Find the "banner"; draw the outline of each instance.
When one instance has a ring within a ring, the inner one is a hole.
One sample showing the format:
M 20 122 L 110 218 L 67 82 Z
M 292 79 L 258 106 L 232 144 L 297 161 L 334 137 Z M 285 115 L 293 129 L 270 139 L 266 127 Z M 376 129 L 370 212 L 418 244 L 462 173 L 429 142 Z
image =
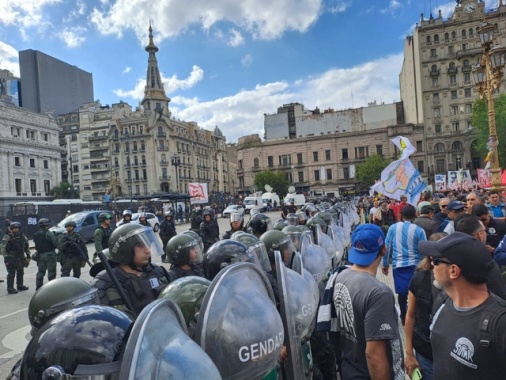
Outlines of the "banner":
M 191 204 L 201 204 L 208 203 L 208 194 L 207 183 L 189 183 L 189 194 L 191 198 L 190 200 Z
M 477 169 L 478 180 L 480 188 L 490 188 L 492 184 L 492 175 L 490 171 L 491 170 L 483 169 Z
M 404 159 L 408 157 L 415 152 L 416 152 L 416 148 L 412 145 L 409 139 L 402 136 L 398 136 L 391 139 L 391 140 L 394 145 L 398 148 L 400 153 L 399 158 L 400 160 Z
M 435 174 L 435 191 L 438 192 L 442 192 L 447 190 L 446 181 L 446 175 L 444 174 Z
M 448 171 L 448 190 L 468 190 L 472 189 L 472 181 L 471 176 L 469 170 L 463 170 L 461 169 L 456 171 Z

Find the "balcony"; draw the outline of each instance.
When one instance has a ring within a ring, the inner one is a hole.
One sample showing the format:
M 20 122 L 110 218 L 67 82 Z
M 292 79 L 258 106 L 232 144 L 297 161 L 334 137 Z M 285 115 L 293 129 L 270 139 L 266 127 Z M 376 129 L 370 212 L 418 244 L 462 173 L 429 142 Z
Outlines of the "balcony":
M 164 146 L 158 146 L 157 149 L 159 151 L 168 151 L 169 149 L 168 147 Z
M 171 176 L 166 175 L 164 176 L 159 176 L 159 180 L 162 181 L 169 181 L 171 180 Z
M 436 70 L 431 69 L 430 71 L 429 69 L 429 76 L 434 77 L 439 76 L 440 74 L 440 69 L 434 69 Z
M 168 135 L 164 132 L 158 132 L 156 136 L 158 138 L 164 138 Z
M 108 136 L 106 135 L 92 135 L 94 136 L 89 136 L 88 139 L 90 142 L 93 141 L 97 141 L 108 140 Z
M 463 71 L 461 72 L 471 72 L 472 68 L 471 65 L 464 65 L 461 70 Z
M 447 72 L 447 74 L 457 74 L 458 72 L 458 68 L 454 66 L 452 67 L 448 67 Z
M 170 163 L 166 160 L 160 160 L 160 165 L 162 166 L 166 166 Z

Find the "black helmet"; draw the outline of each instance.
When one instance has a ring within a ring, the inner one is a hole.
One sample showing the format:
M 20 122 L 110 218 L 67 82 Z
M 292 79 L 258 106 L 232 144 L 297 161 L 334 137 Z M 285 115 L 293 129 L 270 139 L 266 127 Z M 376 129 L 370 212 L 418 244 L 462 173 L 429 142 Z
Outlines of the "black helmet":
M 264 271 L 269 272 L 272 270 L 264 243 L 256 236 L 246 232 L 238 231 L 231 236 L 232 240 L 238 241 L 244 244 L 254 251 L 257 256 L 258 257 Z
M 65 224 L 65 228 L 70 227 L 76 228 L 77 225 L 75 221 L 71 220 L 72 221 L 67 221 Z
M 261 236 L 260 240 L 265 244 L 267 251 L 269 259 L 274 264 L 274 251 L 280 251 L 282 256 L 283 260 L 288 267 L 291 267 L 291 261 L 296 250 L 294 245 L 290 237 L 282 231 L 273 230 L 265 233 Z
M 255 215 L 250 219 L 249 223 L 249 227 L 253 232 L 261 234 L 272 229 L 272 222 L 270 218 L 266 215 L 262 213 L 260 213 Z
M 181 265 L 193 263 L 202 262 L 202 250 L 199 241 L 195 238 L 187 234 L 181 234 L 175 236 L 170 239 L 165 248 L 166 258 L 166 262 L 174 264 Z M 192 259 L 190 255 L 193 251 L 195 257 Z
M 41 218 L 38 222 L 38 226 L 41 227 L 45 227 L 50 225 L 51 223 L 49 219 L 45 218 Z
M 185 230 L 187 231 L 183 231 L 182 234 L 188 235 L 196 239 L 199 243 L 202 253 L 204 250 L 204 246 L 203 241 L 200 235 L 194 231 L 192 230 Z
M 211 216 L 209 217 L 213 218 L 214 214 L 212 210 L 213 209 L 205 209 L 203 212 L 203 217 L 207 216 Z
M 12 228 L 17 228 L 21 229 L 21 223 L 19 222 L 11 222 L 9 227 Z
M 28 344 L 23 357 L 20 378 L 25 379 L 60 379 L 67 378 L 66 375 L 73 375 L 78 369 L 80 378 L 87 378 L 92 375 L 98 370 L 107 371 L 99 365 L 117 362 L 121 359 L 123 351 L 129 335 L 132 322 L 128 316 L 119 310 L 111 307 L 98 305 L 89 305 L 62 312 L 59 316 L 49 321 L 42 327 Z M 117 365 L 117 373 L 121 366 Z
M 65 310 L 81 306 L 93 304 L 100 304 L 100 300 L 97 289 L 93 287 L 88 283 L 81 279 L 70 277 L 61 277 L 53 280 L 45 284 L 40 288 L 36 292 L 31 298 L 28 309 L 28 315 L 30 323 L 32 327 L 31 333 L 32 337 L 42 326 L 56 315 Z
M 219 272 L 228 265 L 238 262 L 250 262 L 261 266 L 257 256 L 249 247 L 242 243 L 234 240 L 226 239 L 228 240 L 222 240 L 213 244 L 208 250 L 204 258 L 203 264 L 203 268 L 206 278 L 212 281 Z
M 163 255 L 163 249 L 158 239 L 151 228 L 135 223 L 129 223 L 122 225 L 113 231 L 109 239 L 108 243 L 110 254 L 110 260 L 120 264 L 131 264 L 134 256 L 135 248 L 138 245 L 146 246 L 150 248 L 151 255 L 155 254 L 161 256 Z
M 100 213 L 98 216 L 97 220 L 101 223 L 105 221 L 106 220 L 111 220 L 113 219 L 112 214 L 108 213 Z
M 164 216 L 165 218 L 168 217 L 173 217 L 173 213 L 172 211 L 169 211 L 165 212 Z

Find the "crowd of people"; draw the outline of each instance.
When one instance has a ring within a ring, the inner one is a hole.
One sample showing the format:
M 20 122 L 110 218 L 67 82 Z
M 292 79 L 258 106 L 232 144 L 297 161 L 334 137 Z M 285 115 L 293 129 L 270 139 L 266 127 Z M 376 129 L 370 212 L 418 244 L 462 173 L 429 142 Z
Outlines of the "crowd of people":
M 404 196 L 398 201 L 379 196 L 356 198 L 351 202 L 329 201 L 307 203 L 299 209 L 292 204 L 282 205 L 279 219 L 273 220 L 266 214 L 255 211 L 246 222 L 241 210 L 230 215 L 230 229 L 221 234 L 213 207 L 195 208 L 190 218 L 190 229 L 177 233 L 172 210 L 164 215 L 158 237 L 146 221 L 131 223 L 132 213 L 127 210 L 115 231 L 110 228 L 111 213 L 100 214 L 101 225 L 94 233 L 95 253 L 90 273 L 94 278 L 90 285 L 80 279 L 80 268 L 89 262 L 86 247 L 69 224 L 65 233 L 56 238 L 48 228 L 51 223 L 43 218 L 39 220 L 40 231 L 34 237 L 38 258 L 37 291 L 32 299 L 29 314 L 33 337 L 12 375 L 25 379 L 48 377 L 56 369 L 68 377 L 76 373 L 76 364 L 87 364 L 81 370 L 95 371 L 92 366 L 121 361 L 124 352 L 108 355 L 81 354 L 94 347 L 76 347 L 70 362 L 66 350 L 41 348 L 42 336 L 50 336 L 59 328 L 64 330 L 69 318 L 85 309 L 98 320 L 115 309 L 118 322 L 117 346 L 142 337 L 129 337 L 130 326 L 145 323 L 146 312 L 165 302 L 173 302 L 183 318 L 178 328 L 194 345 L 195 358 L 184 361 L 195 368 L 205 368 L 210 378 L 222 378 L 404 379 L 405 375 L 418 379 L 499 379 L 504 377 L 506 346 L 506 290 L 501 266 L 506 264 L 506 208 L 498 192 L 460 194 L 423 194 L 420 203 L 411 205 Z M 15 292 L 28 289 L 23 282 L 23 268 L 32 256 L 19 227 L 13 221 L 0 246 L 8 271 L 8 288 Z M 380 275 L 388 275 L 392 266 L 394 293 Z M 70 292 L 55 292 L 58 281 L 67 281 Z M 184 364 L 175 357 L 162 356 L 173 367 Z M 277 338 L 255 333 L 256 323 Z M 210 329 L 217 309 L 222 323 Z M 57 261 L 62 264 L 62 278 L 55 279 Z M 38 351 L 51 353 L 42 359 L 35 360 Z M 245 335 L 239 327 L 248 328 L 249 341 L 245 342 Z M 153 258 L 160 256 L 164 264 L 156 265 Z M 407 339 L 403 348 L 401 337 L 402 331 Z M 259 310 L 270 317 L 262 319 L 258 314 Z M 42 284 L 47 271 L 48 283 Z

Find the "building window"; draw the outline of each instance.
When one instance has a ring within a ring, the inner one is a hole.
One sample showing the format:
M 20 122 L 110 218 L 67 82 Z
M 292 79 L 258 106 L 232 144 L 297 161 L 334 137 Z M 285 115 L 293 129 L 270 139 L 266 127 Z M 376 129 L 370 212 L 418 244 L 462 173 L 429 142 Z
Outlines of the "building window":
M 32 193 L 36 193 L 37 191 L 36 181 L 35 179 L 31 179 L 30 182 L 30 190 Z
M 454 54 L 454 46 L 448 46 L 448 54 L 450 55 Z
M 455 90 L 451 91 L 451 99 L 455 100 L 456 98 L 457 100 L 458 94 L 457 96 L 457 92 L 458 91 Z
M 469 84 L 471 80 L 470 77 L 470 73 L 464 73 L 464 82 L 465 84 Z
M 279 165 L 282 166 L 287 166 L 291 164 L 291 156 L 289 155 L 280 155 L 279 158 Z
M 431 36 L 426 36 L 426 43 L 429 44 L 431 43 Z
M 440 133 L 442 132 L 441 128 L 441 124 L 437 124 L 433 127 L 435 128 L 435 133 Z
M 450 75 L 450 83 L 451 85 L 455 85 L 457 81 L 456 80 L 456 75 Z
M 259 167 L 259 160 L 258 158 L 254 158 L 253 162 L 253 166 L 256 168 Z
M 298 182 L 300 183 L 304 182 L 304 173 L 301 171 L 299 171 L 298 174 Z
M 274 166 L 273 163 L 273 156 L 268 156 L 268 167 L 272 167 Z
M 327 180 L 332 180 L 332 169 L 326 169 L 326 176 Z
M 348 150 L 347 148 L 343 148 L 342 151 L 342 159 L 344 160 L 348 160 L 349 158 L 348 154 Z
M 460 130 L 459 126 L 459 122 L 452 122 L 452 130 L 454 131 L 458 131 Z
M 325 150 L 325 159 L 328 161 L 332 160 L 331 159 L 331 151 L 329 150 Z
M 418 166 L 418 171 L 421 173 L 425 172 L 424 171 L 424 161 L 419 161 L 417 162 Z
M 459 114 L 458 113 L 458 106 L 454 105 L 453 104 L 450 108 L 450 114 L 451 116 Z
M 355 157 L 359 159 L 364 159 L 369 155 L 368 152 L 368 147 L 356 147 L 355 150 Z
M 343 178 L 345 179 L 349 179 L 350 177 L 349 173 L 349 169 L 348 167 L 344 167 L 343 170 Z
M 461 36 L 464 37 L 466 37 L 467 33 L 465 29 L 464 28 L 461 32 Z
M 314 162 L 318 162 L 318 151 L 313 151 L 313 160 Z
M 45 193 L 49 193 L 50 189 L 51 189 L 50 186 L 50 181 L 48 180 L 44 180 L 44 191 Z
M 436 49 L 430 49 L 430 58 L 437 58 Z
M 451 33 L 451 37 L 452 39 L 456 39 L 456 31 L 452 31 Z
M 430 78 L 432 79 L 432 86 L 434 87 L 438 86 L 438 78 L 437 76 L 435 77 Z
M 22 180 L 20 179 L 15 179 L 15 188 L 17 193 L 23 192 L 22 191 Z
M 444 40 L 447 41 L 449 40 L 449 35 L 450 34 L 446 33 L 444 35 Z
M 472 28 L 469 28 L 468 34 L 470 35 L 468 36 L 473 36 L 474 34 L 474 32 Z
M 423 142 L 421 141 L 416 141 L 416 148 L 418 152 L 423 152 Z
M 445 145 L 442 143 L 437 143 L 434 148 L 435 152 L 439 153 L 443 153 L 445 150 Z
M 440 35 L 436 34 L 434 36 L 434 43 L 439 43 L 439 36 Z
M 472 104 L 466 104 L 465 107 L 465 113 L 472 113 Z
M 14 158 L 15 162 L 15 166 L 21 166 L 21 161 L 20 157 L 16 157 Z
M 434 93 L 433 96 L 433 102 L 435 103 L 439 103 L 440 99 L 439 97 L 439 93 Z
M 297 153 L 297 164 L 301 164 L 303 163 L 302 160 L 302 153 Z
M 30 159 L 29 164 L 31 168 L 35 168 L 35 159 L 31 158 Z
M 441 116 L 440 112 L 440 108 L 434 108 L 434 116 L 435 118 L 439 118 Z
M 465 51 L 467 48 L 467 43 L 463 43 L 462 46 L 462 51 Z
M 444 173 L 445 171 L 445 160 L 443 159 L 440 159 L 436 160 L 436 172 L 439 173 Z
M 50 136 L 46 133 L 43 133 L 43 140 L 47 142 L 49 141 L 49 137 L 47 136 Z
M 465 91 L 465 97 L 467 98 L 471 97 L 471 88 L 466 88 Z
M 242 160 L 238 160 L 238 167 L 241 171 L 243 168 L 243 160 L 241 159 Z
M 43 163 L 44 170 L 45 169 L 49 169 L 49 165 L 48 160 L 44 160 Z
M 314 170 L 314 179 L 315 181 L 319 181 L 320 179 L 320 171 L 318 170 Z

